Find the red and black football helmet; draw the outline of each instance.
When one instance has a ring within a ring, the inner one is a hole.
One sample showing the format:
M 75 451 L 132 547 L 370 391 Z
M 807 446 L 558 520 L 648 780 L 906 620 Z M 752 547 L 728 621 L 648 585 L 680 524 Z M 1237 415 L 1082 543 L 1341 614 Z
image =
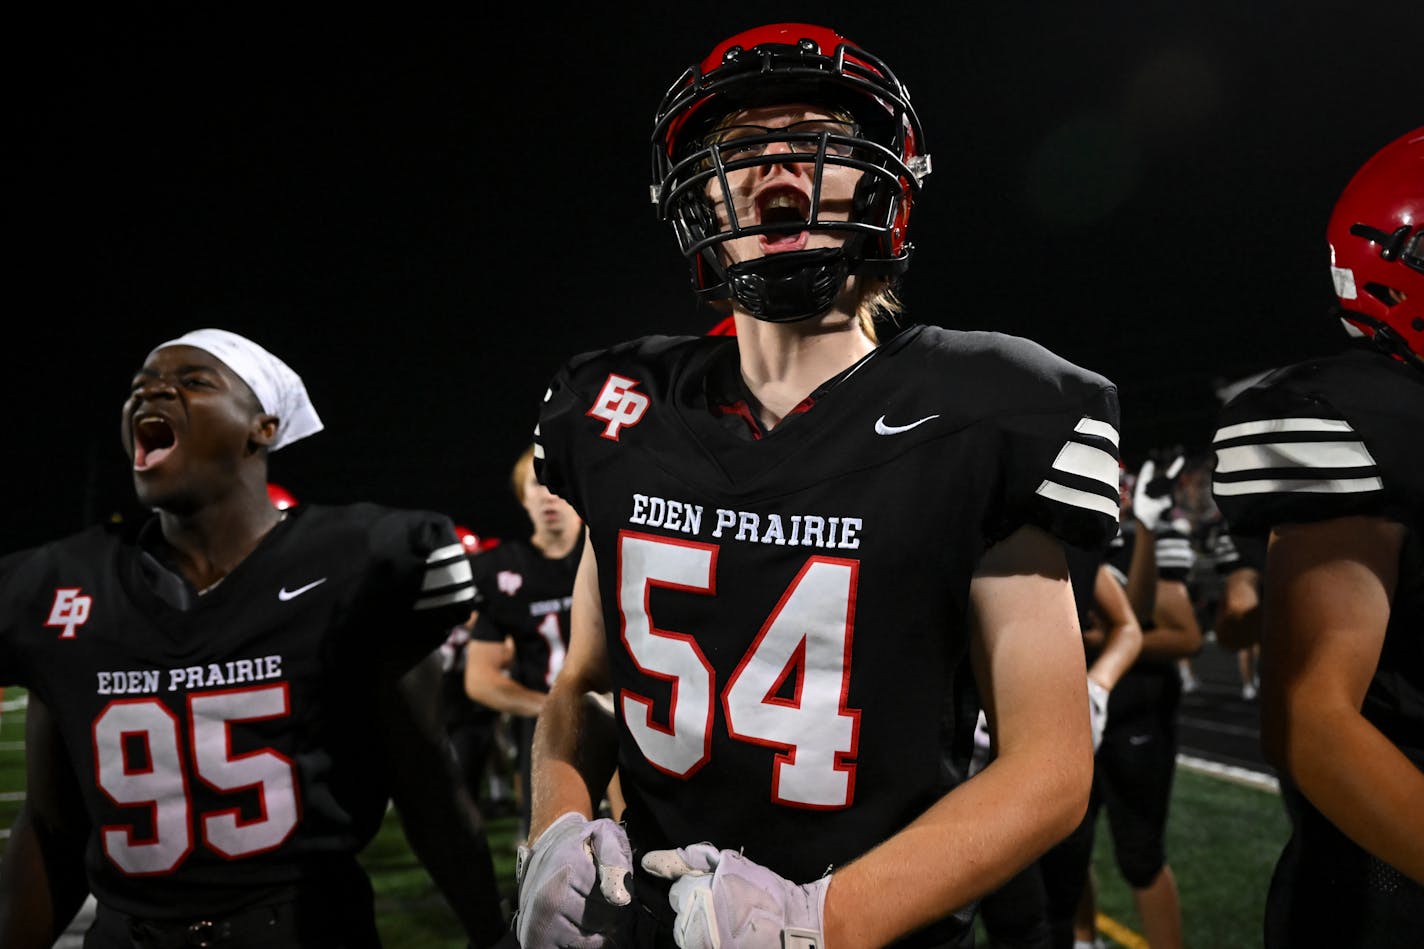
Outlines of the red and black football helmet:
M 908 228 L 911 207 L 930 168 L 923 133 L 905 87 L 882 61 L 826 27 L 781 22 L 748 30 L 719 43 L 705 59 L 689 67 L 671 86 L 654 115 L 652 197 L 660 219 L 671 221 L 681 250 L 691 267 L 694 290 L 706 301 L 731 298 L 757 318 L 777 323 L 803 319 L 829 310 L 849 274 L 897 276 L 906 270 L 911 255 Z M 789 160 L 814 165 L 809 219 L 758 224 L 737 219 L 726 171 Z M 706 138 L 720 119 L 743 108 L 803 102 L 847 113 L 852 121 L 849 133 L 777 131 L 736 141 L 744 157 L 734 157 L 727 145 Z M 804 231 L 833 231 L 848 235 L 842 246 L 782 253 L 727 266 L 718 251 L 723 243 L 738 237 L 768 234 L 795 234 Z M 826 165 L 845 165 L 863 172 L 849 221 L 820 219 L 821 172 Z M 722 188 L 731 221 L 723 230 L 707 195 L 707 188 Z M 753 147 L 775 141 L 793 143 L 795 158 Z
M 1331 256 L 1331 271 L 1340 306 L 1340 315 L 1351 335 L 1367 337 L 1398 358 L 1424 367 L 1424 127 L 1419 127 L 1383 147 L 1356 172 L 1336 202 L 1327 230 Z

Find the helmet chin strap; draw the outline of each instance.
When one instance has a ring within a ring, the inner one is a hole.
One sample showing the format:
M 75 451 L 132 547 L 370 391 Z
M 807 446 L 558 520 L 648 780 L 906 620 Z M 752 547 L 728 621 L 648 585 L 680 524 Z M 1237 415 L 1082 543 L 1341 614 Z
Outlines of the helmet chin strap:
M 835 247 L 774 254 L 727 266 L 727 275 L 730 294 L 741 308 L 760 320 L 776 323 L 796 322 L 824 313 L 832 307 L 845 286 L 850 271 L 844 248 Z

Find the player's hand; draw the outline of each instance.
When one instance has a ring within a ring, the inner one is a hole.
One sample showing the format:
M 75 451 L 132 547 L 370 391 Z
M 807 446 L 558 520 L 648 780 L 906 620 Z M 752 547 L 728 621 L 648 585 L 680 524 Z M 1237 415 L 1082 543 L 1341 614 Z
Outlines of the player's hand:
M 829 875 L 807 885 L 798 885 L 735 852 L 703 843 L 684 848 L 649 852 L 642 859 L 643 868 L 655 876 L 674 881 L 668 898 L 676 914 L 674 940 L 681 949 L 817 949 L 823 946 L 822 916 Z
M 1174 480 L 1180 473 L 1185 461 L 1184 456 L 1179 456 L 1166 468 L 1159 472 L 1154 461 L 1149 459 L 1142 465 L 1136 480 L 1132 507 L 1134 516 L 1150 532 L 1156 532 L 1167 514 L 1171 511 L 1174 503 L 1172 487 Z
M 1108 717 L 1109 690 L 1088 676 L 1087 682 L 1089 702 L 1090 721 L 1092 736 L 1092 749 L 1095 754 L 1100 747 Z
M 630 844 L 622 827 L 609 819 L 589 820 L 572 811 L 561 816 L 535 840 L 532 848 L 520 846 L 516 870 L 518 902 L 514 925 L 520 945 L 528 949 L 610 949 L 627 942 L 619 933 L 632 920 L 630 877 L 633 868 Z

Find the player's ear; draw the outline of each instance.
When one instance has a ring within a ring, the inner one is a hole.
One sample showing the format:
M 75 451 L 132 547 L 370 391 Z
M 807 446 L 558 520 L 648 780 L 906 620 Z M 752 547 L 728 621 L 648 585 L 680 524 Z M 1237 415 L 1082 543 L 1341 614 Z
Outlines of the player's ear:
M 254 417 L 249 436 L 250 446 L 270 449 L 276 438 L 280 420 L 277 416 L 266 413 L 259 413 Z

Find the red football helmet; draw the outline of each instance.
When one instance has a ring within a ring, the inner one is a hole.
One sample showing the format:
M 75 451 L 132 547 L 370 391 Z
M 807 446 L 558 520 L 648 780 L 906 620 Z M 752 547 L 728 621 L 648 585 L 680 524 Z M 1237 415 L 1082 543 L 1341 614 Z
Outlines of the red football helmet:
M 1385 146 L 1356 172 L 1337 201 L 1327 231 L 1331 255 L 1331 270 L 1345 325 L 1352 335 L 1369 337 L 1400 359 L 1424 360 L 1424 127 L 1417 128 Z
M 706 335 L 711 336 L 736 336 L 736 326 L 734 317 L 729 315 L 716 323 L 707 331 Z
M 691 66 L 672 84 L 656 113 L 653 137 L 653 200 L 660 218 L 671 222 L 700 298 L 711 300 L 731 298 L 760 319 L 781 323 L 806 318 L 828 310 L 849 274 L 876 274 L 894 278 L 907 269 L 911 251 L 908 235 L 910 208 L 931 168 L 920 125 L 906 89 L 883 62 L 826 27 L 781 22 L 748 30 L 718 44 L 704 60 Z M 760 224 L 739 220 L 733 208 L 726 171 L 789 160 L 813 165 L 811 206 L 795 219 Z M 850 116 L 845 131 L 777 129 L 732 140 L 710 136 L 718 120 L 742 108 L 798 102 L 823 106 Z M 843 246 L 781 253 L 727 266 L 718 247 L 736 237 L 770 234 L 794 235 L 803 231 L 832 231 L 848 235 Z M 822 171 L 827 164 L 851 167 L 863 173 L 849 221 L 820 218 Z M 718 222 L 706 189 L 721 187 L 731 219 L 725 230 Z M 773 141 L 788 143 L 799 155 L 769 154 L 763 146 Z
M 270 482 L 267 485 L 267 493 L 270 501 L 275 508 L 283 511 L 298 506 L 298 499 L 281 485 Z
M 480 549 L 481 539 L 476 533 L 464 525 L 458 524 L 453 524 L 454 531 L 467 553 L 472 553 L 476 552 Z

